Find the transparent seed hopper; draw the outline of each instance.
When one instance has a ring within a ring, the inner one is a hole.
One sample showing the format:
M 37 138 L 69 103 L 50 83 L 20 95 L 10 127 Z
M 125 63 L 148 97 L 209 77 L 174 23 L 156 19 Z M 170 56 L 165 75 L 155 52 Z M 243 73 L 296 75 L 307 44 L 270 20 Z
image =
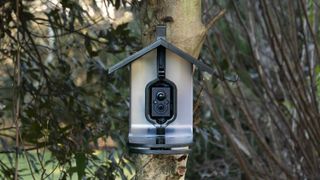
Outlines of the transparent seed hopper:
M 157 36 L 156 41 L 139 51 L 121 61 L 109 69 L 109 74 L 129 64 L 131 65 L 131 91 L 130 114 L 129 148 L 131 152 L 149 154 L 180 154 L 190 152 L 189 146 L 193 143 L 193 84 L 192 73 L 193 65 L 197 66 L 200 70 L 213 74 L 213 70 L 207 66 L 165 40 L 165 26 L 157 26 L 156 32 Z

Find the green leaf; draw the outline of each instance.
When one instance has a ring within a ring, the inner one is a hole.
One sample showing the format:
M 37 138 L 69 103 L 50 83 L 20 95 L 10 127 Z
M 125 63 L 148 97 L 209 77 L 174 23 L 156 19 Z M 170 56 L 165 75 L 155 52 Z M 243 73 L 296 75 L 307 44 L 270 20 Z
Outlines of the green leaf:
M 78 175 L 78 179 L 81 180 L 85 175 L 85 170 L 87 162 L 87 157 L 86 159 L 85 153 L 81 152 L 82 153 L 77 153 L 75 154 L 76 166 L 76 171 Z

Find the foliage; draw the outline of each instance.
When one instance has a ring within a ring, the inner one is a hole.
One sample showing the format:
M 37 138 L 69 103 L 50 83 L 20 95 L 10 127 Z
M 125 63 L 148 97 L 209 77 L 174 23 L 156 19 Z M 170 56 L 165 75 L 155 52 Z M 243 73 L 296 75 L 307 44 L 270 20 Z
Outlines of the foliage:
M 129 179 L 134 176 L 135 170 L 127 155 L 126 142 L 128 130 L 128 87 L 129 83 L 128 70 L 119 71 L 112 76 L 107 75 L 106 68 L 136 50 L 141 48 L 139 23 L 148 21 L 143 16 L 139 19 L 116 22 L 120 17 L 112 17 L 103 10 L 111 8 L 120 12 L 130 11 L 138 12 L 142 2 L 121 0 L 93 1 L 59 0 L 55 1 L 21 0 L 15 1 L 5 0 L 0 2 L 0 130 L 0 178 L 12 178 L 18 169 L 21 178 L 30 177 L 42 179 L 51 177 L 59 169 L 59 179 L 81 178 L 94 179 Z M 187 179 L 242 179 L 315 179 L 319 177 L 319 99 L 319 6 L 318 1 L 276 1 L 272 0 L 246 1 L 203 1 L 203 22 L 209 22 L 222 8 L 228 11 L 217 25 L 208 32 L 201 56 L 202 60 L 214 67 L 222 78 L 211 77 L 196 71 L 194 78 L 195 84 L 194 123 L 195 143 L 188 161 Z M 25 162 L 25 166 L 20 165 L 17 170 L 15 161 Z M 227 81 L 237 76 L 240 78 L 235 82 Z
M 5 134 L 0 136 L 2 153 L 6 153 L 9 159 L 13 158 L 12 153 L 16 151 L 14 144 L 14 123 L 9 120 L 14 118 L 10 112 L 14 107 L 12 98 L 21 100 L 19 119 L 19 139 L 21 143 L 17 152 L 28 160 L 29 172 L 41 175 L 41 180 L 53 172 L 46 172 L 45 166 L 50 163 L 57 162 L 61 171 L 60 178 L 64 179 L 76 173 L 79 179 L 83 177 L 97 177 L 102 179 L 125 176 L 124 167 L 131 167 L 129 162 L 122 152 L 125 148 L 125 140 L 128 130 L 128 112 L 123 110 L 128 105 L 128 77 L 124 74 L 115 74 L 113 78 L 108 75 L 105 66 L 113 63 L 118 59 L 126 55 L 125 51 L 139 47 L 139 41 L 129 32 L 127 23 L 114 27 L 103 17 L 90 16 L 84 5 L 76 1 L 68 1 L 62 0 L 53 5 L 49 2 L 31 1 L 16 1 L 20 3 L 18 10 L 14 1 L 1 2 L 1 18 L 3 25 L 1 31 L 2 35 L 1 52 L 2 73 L 1 84 L 2 130 Z M 1 159 L 1 177 L 13 177 L 15 164 L 4 164 Z M 110 155 L 100 163 L 98 157 L 94 155 L 94 149 L 106 148 Z M 111 148 L 109 144 L 98 147 L 99 141 L 105 141 L 110 138 L 116 145 Z M 53 158 L 43 161 L 42 157 L 49 151 Z M 17 62 L 21 68 L 19 77 L 14 73 L 17 68 Z M 22 82 L 20 86 L 11 87 L 17 82 L 17 77 Z M 17 58 L 17 51 L 21 48 L 21 56 Z M 91 166 L 95 166 L 96 172 L 90 172 Z M 37 5 L 46 9 L 34 10 Z M 37 153 L 29 153 L 27 151 L 37 149 Z M 13 94 L 11 91 L 12 87 L 16 89 Z M 120 8 L 117 0 L 115 6 Z
M 201 116 L 201 122 L 196 129 L 201 135 L 198 139 L 202 139 L 206 146 L 201 146 L 202 141 L 198 142 L 200 147 L 193 151 L 198 154 L 197 168 L 190 171 L 199 172 L 199 176 L 192 174 L 191 178 L 207 178 L 218 177 L 222 178 L 275 179 L 316 179 L 320 177 L 318 164 L 319 160 L 319 122 L 319 104 L 318 73 L 319 59 L 319 6 L 318 1 L 274 1 L 262 0 L 258 1 L 229 1 L 205 2 L 208 16 L 215 15 L 208 9 L 227 9 L 228 13 L 224 17 L 207 36 L 205 49 L 203 48 L 202 59 L 210 60 L 212 64 L 220 74 L 226 77 L 236 73 L 240 79 L 236 82 L 229 82 L 222 79 L 211 79 L 198 85 L 203 86 L 203 98 L 200 102 L 208 106 L 201 111 L 211 111 Z

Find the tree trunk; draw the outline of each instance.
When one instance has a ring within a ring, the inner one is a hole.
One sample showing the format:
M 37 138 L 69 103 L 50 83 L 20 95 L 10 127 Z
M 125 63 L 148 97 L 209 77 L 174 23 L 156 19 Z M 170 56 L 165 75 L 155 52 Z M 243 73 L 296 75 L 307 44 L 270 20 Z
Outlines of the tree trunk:
M 201 0 L 149 0 L 145 2 L 139 18 L 143 25 L 142 29 L 143 37 L 142 37 L 144 45 L 148 44 L 155 40 L 155 26 L 159 24 L 166 24 L 167 28 L 167 40 L 173 44 L 196 58 L 198 57 L 202 46 L 206 31 L 206 29 L 201 20 Z M 163 179 L 184 179 L 186 171 L 186 166 L 188 155 L 184 154 L 178 155 L 147 155 L 135 154 L 132 155 L 136 168 L 136 174 L 135 178 L 139 180 L 144 179 L 162 180 Z

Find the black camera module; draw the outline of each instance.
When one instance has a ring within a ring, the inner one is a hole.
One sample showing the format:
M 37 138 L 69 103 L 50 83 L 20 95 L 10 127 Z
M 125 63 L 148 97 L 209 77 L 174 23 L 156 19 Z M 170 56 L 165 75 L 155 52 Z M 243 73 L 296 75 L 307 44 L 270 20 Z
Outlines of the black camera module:
M 151 105 L 151 117 L 157 118 L 161 117 L 168 118 L 171 116 L 170 109 L 170 102 L 172 101 L 170 98 L 170 87 L 152 87 L 151 90 L 151 99 L 153 103 Z
M 176 99 L 177 93 L 175 84 L 168 80 L 157 80 L 150 82 L 146 87 L 146 104 L 145 102 L 146 109 L 145 113 L 146 117 L 151 123 L 158 124 L 166 124 L 166 125 L 174 121 L 176 116 Z

